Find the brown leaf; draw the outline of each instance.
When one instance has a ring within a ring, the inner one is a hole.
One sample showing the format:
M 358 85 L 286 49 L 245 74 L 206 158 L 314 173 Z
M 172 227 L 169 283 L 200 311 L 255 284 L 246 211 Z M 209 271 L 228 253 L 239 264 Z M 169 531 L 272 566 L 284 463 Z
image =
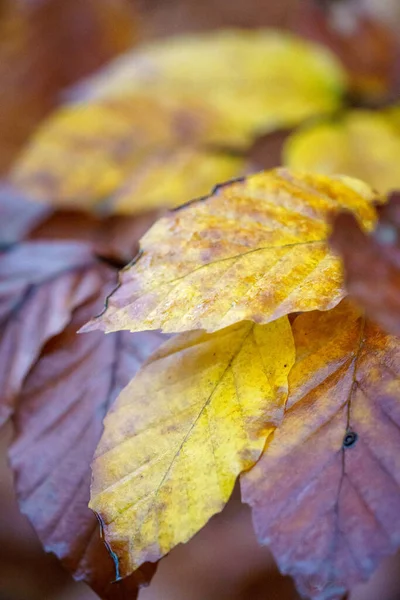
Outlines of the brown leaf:
M 62 89 L 91 72 L 116 54 L 125 50 L 130 46 L 134 35 L 133 18 L 133 7 L 129 0 L 2 0 L 0 10 L 0 172 L 8 167 L 21 145 L 32 132 L 40 119 L 44 117 L 55 104 Z
M 326 2 L 325 10 L 317 6 L 317 2 L 311 1 L 299 3 L 293 21 L 294 29 L 301 34 L 329 47 L 342 62 L 349 73 L 351 90 L 356 96 L 369 102 L 375 102 L 394 95 L 398 92 L 398 64 L 400 53 L 400 48 L 396 31 L 390 28 L 388 24 L 379 21 L 362 6 L 360 2 Z
M 298 358 L 289 376 L 289 395 L 284 419 L 256 466 L 242 477 L 243 499 L 252 506 L 255 529 L 259 542 L 269 545 L 282 571 L 293 576 L 301 593 L 316 600 L 341 600 L 346 591 L 362 580 L 368 579 L 384 556 L 395 552 L 400 545 L 400 341 L 366 319 L 347 299 L 331 311 L 299 315 L 292 326 Z
M 87 335 L 76 335 L 77 330 L 102 303 L 102 295 L 107 292 L 109 278 L 101 265 L 85 276 L 85 280 L 96 277 L 92 287 L 92 296 L 86 303 L 75 310 L 72 321 L 64 331 L 47 344 L 24 384 L 14 418 L 15 438 L 10 450 L 10 462 L 15 475 L 17 493 L 22 511 L 28 516 L 46 550 L 55 553 L 76 579 L 88 582 L 102 597 L 135 599 L 139 584 L 149 581 L 155 565 L 146 565 L 125 582 L 109 585 L 118 573 L 99 536 L 99 526 L 94 515 L 88 508 L 90 481 L 90 463 L 102 431 L 102 420 L 114 399 L 135 373 L 143 360 L 158 346 L 162 336 L 156 333 L 146 333 L 135 336 L 127 333 L 105 336 L 101 334 Z
M 0 390 L 0 424 L 5 422 L 12 412 L 23 381 L 47 340 L 62 331 L 69 321 L 73 310 L 93 294 L 93 288 L 99 277 L 99 272 L 93 272 L 95 260 L 88 245 L 73 242 L 54 244 L 43 242 L 32 242 L 17 246 L 0 257 Z
M 378 227 L 368 236 L 361 230 L 351 214 L 342 214 L 335 221 L 333 234 L 331 240 L 332 245 L 342 256 L 345 267 L 346 285 L 349 292 L 366 311 L 369 316 L 378 322 L 390 332 L 400 336 L 400 193 L 393 193 L 388 204 L 378 208 L 379 218 Z
M 126 265 L 139 251 L 139 240 L 160 214 L 155 211 L 135 216 L 111 216 L 103 219 L 96 215 L 78 211 L 71 211 L 57 210 L 46 220 L 38 225 L 29 235 L 30 240 L 50 240 L 54 241 L 65 240 L 75 240 L 84 241 L 92 245 L 94 253 Z

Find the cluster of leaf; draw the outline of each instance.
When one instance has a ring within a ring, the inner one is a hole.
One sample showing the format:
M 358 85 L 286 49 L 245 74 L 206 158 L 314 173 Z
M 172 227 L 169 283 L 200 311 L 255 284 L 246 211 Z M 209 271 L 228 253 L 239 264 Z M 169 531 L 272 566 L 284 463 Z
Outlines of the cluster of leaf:
M 27 234 L 48 208 L 18 200 L 12 188 L 4 188 L 0 198 L 2 250 L 0 261 L 2 320 L 1 419 L 13 418 L 16 434 L 9 454 L 22 510 L 28 515 L 46 549 L 58 555 L 77 578 L 87 580 L 102 597 L 134 596 L 138 586 L 152 575 L 152 564 L 177 544 L 189 540 L 227 501 L 240 473 L 244 500 L 252 506 L 257 538 L 271 547 L 282 570 L 293 575 L 301 591 L 314 598 L 332 600 L 373 571 L 381 557 L 397 549 L 400 533 L 397 459 L 398 429 L 397 339 L 370 323 L 344 296 L 341 263 L 328 246 L 330 212 L 351 210 L 366 230 L 374 227 L 378 198 L 366 184 L 348 178 L 298 175 L 278 170 L 218 187 L 210 197 L 187 204 L 161 220 L 144 236 L 137 261 L 125 270 L 103 316 L 86 327 L 114 331 L 113 335 L 74 335 L 102 307 L 104 298 L 115 285 L 115 269 L 106 258 L 127 261 L 144 221 L 91 218 L 85 225 L 85 241 L 47 241 L 49 223 L 27 241 Z M 266 31 L 240 33 L 231 31 L 165 41 L 126 56 L 74 92 L 72 99 L 42 126 L 13 169 L 10 180 L 31 197 L 65 207 L 131 213 L 178 204 L 206 193 L 216 183 L 246 170 L 246 155 L 257 135 L 298 124 L 311 116 L 334 113 L 343 103 L 347 77 L 330 53 L 288 34 Z M 117 397 L 95 456 L 91 506 L 98 514 L 110 559 L 99 537 L 95 518 L 88 508 L 90 462 L 102 432 L 102 419 Z M 179 333 L 155 352 L 131 381 L 140 364 L 159 345 L 162 335 L 154 332 L 131 335 L 121 330 Z M 359 230 L 360 244 L 381 246 L 379 227 L 372 238 Z M 125 579 L 110 587 L 114 566 Z M 72 229 L 61 237 L 78 237 Z M 49 220 L 57 228 L 57 215 Z
M 399 340 L 370 321 L 345 296 L 340 261 L 328 247 L 329 215 L 345 209 L 352 212 L 366 231 L 372 228 L 376 219 L 375 203 L 383 202 L 363 183 L 348 178 L 301 175 L 278 169 L 218 187 L 213 195 L 185 206 L 157 222 L 142 239 L 139 259 L 121 273 L 119 288 L 108 298 L 106 311 L 83 329 L 180 332 L 154 353 L 120 395 L 105 420 L 105 429 L 94 459 L 91 507 L 99 514 L 106 540 L 117 558 L 120 575 L 128 575 L 146 561 L 156 561 L 179 543 L 188 541 L 227 502 L 239 473 L 243 500 L 251 505 L 255 530 L 260 543 L 269 545 L 282 571 L 293 576 L 300 591 L 313 599 L 338 599 L 358 581 L 368 578 L 382 557 L 400 547 L 400 472 L 397 459 L 400 419 Z

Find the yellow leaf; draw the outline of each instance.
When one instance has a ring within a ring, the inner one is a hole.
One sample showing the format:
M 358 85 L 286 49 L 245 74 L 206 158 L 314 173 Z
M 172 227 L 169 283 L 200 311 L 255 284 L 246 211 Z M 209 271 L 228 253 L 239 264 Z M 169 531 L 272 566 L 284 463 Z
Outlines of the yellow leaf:
M 384 556 L 395 552 L 400 542 L 400 339 L 387 334 L 361 314 L 347 299 L 328 313 L 316 312 L 298 316 L 292 324 L 296 350 L 296 362 L 289 375 L 289 394 L 283 423 L 270 439 L 261 458 L 252 470 L 242 476 L 242 498 L 252 507 L 255 530 L 260 543 L 269 545 L 281 570 L 293 576 L 302 595 L 317 600 L 339 600 L 357 583 L 368 578 Z
M 264 326 L 243 322 L 213 334 L 194 332 L 182 334 L 170 340 L 157 351 L 120 395 L 105 421 L 105 429 L 94 459 L 91 506 L 101 517 L 107 542 L 118 558 L 121 575 L 127 575 L 143 562 L 157 560 L 177 544 L 188 540 L 216 513 L 220 511 L 230 497 L 237 475 L 254 464 L 261 454 L 266 439 L 281 420 L 287 393 L 287 377 L 294 360 L 294 346 L 290 325 L 286 317 Z
M 325 174 L 342 174 L 362 179 L 380 192 L 385 193 L 400 187 L 400 171 L 398 167 L 398 158 L 400 154 L 400 127 L 395 126 L 395 113 L 390 119 L 385 111 L 381 113 L 369 111 L 354 110 L 347 113 L 344 117 L 299 130 L 288 138 L 284 150 L 284 163 L 291 168 L 307 170 Z
M 13 182 L 39 199 L 59 204 L 90 208 L 107 200 L 109 209 L 134 212 L 156 206 L 173 206 L 191 197 L 205 195 L 216 182 L 239 174 L 244 161 L 226 152 L 227 146 L 247 149 L 258 134 L 299 123 L 311 115 L 331 112 L 340 105 L 345 75 L 328 51 L 287 34 L 270 31 L 226 31 L 166 40 L 131 53 L 111 66 L 78 90 L 75 102 L 65 106 L 46 121 L 18 161 L 12 175 Z M 155 164 L 151 177 L 146 174 L 149 165 L 168 155 L 167 165 Z M 192 162 L 198 161 L 193 169 L 182 167 L 182 153 Z M 158 188 L 141 195 L 143 178 L 148 189 L 155 180 Z M 131 190 L 122 202 L 118 201 L 125 185 Z M 211 147 L 220 149 L 218 156 Z
M 243 169 L 243 159 L 223 152 L 215 152 L 187 147 L 183 147 L 172 151 L 168 150 L 153 153 L 143 160 L 138 169 L 133 171 L 132 175 L 128 176 L 122 187 L 114 196 L 114 212 L 129 214 L 163 206 L 173 207 L 182 204 L 189 198 L 203 197 L 218 180 L 228 180 L 239 174 Z
M 345 209 L 351 210 L 366 228 L 371 228 L 377 216 L 372 201 L 377 199 L 369 187 L 357 180 L 292 173 L 282 168 L 219 186 L 209 198 L 192 202 L 158 221 L 141 240 L 141 253 L 135 262 L 122 271 L 119 287 L 109 299 L 106 312 L 86 326 L 86 330 L 101 329 L 105 331 L 159 329 L 169 332 L 199 329 L 213 331 L 243 320 L 266 323 L 292 312 L 328 309 L 336 305 L 343 296 L 341 264 L 331 251 L 327 242 L 330 230 L 329 219 L 332 212 Z

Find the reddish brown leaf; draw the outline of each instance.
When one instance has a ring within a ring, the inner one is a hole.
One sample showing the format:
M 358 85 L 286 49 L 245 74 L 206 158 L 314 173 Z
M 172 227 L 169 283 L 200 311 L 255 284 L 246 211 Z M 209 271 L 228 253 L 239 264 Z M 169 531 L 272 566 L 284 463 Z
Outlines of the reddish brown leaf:
M 99 535 L 99 525 L 94 515 L 88 508 L 90 481 L 90 463 L 102 431 L 102 420 L 114 399 L 133 376 L 142 362 L 160 343 L 162 336 L 154 332 L 135 335 L 123 333 L 107 336 L 101 334 L 77 335 L 76 331 L 93 313 L 101 308 L 104 294 L 109 291 L 104 284 L 104 270 L 101 266 L 98 273 L 86 274 L 85 280 L 96 275 L 96 281 L 92 288 L 92 298 L 74 312 L 73 319 L 64 332 L 49 341 L 25 382 L 14 417 L 15 439 L 10 449 L 10 461 L 15 474 L 17 492 L 22 511 L 28 516 L 46 550 L 56 554 L 77 579 L 87 581 L 102 597 L 113 598 L 125 597 L 130 600 L 136 597 L 138 585 L 149 579 L 155 567 L 151 565 L 146 566 L 122 584 L 109 585 L 115 578 L 115 568 Z
M 51 210 L 49 206 L 28 201 L 25 197 L 18 192 L 10 185 L 0 182 L 0 249 L 19 241 L 47 217 Z
M 341 255 L 345 264 L 346 284 L 348 291 L 365 309 L 368 315 L 379 323 L 390 332 L 400 336 L 400 193 L 396 193 L 391 196 L 388 204 L 378 209 L 379 215 L 379 224 L 372 234 L 368 235 L 361 231 L 357 223 L 350 214 L 342 214 L 336 220 L 331 241 L 333 246 Z
M 362 2 L 341 2 L 333 1 L 321 2 L 319 7 L 314 0 L 298 3 L 298 9 L 293 20 L 294 29 L 298 32 L 329 47 L 342 62 L 349 72 L 351 89 L 354 94 L 368 101 L 380 101 L 382 97 L 395 96 L 398 91 L 398 73 L 400 53 L 400 48 L 396 31 L 383 22 L 378 21 L 373 14 L 369 13 L 366 6 L 362 6 Z M 321 8 L 324 3 L 326 8 Z
M 135 216 L 111 216 L 103 219 L 96 215 L 79 211 L 67 211 L 62 210 L 53 212 L 50 217 L 38 225 L 29 235 L 29 239 L 42 240 L 76 240 L 85 241 L 92 245 L 93 249 L 98 255 L 119 261 L 124 264 L 130 261 L 137 253 L 139 249 L 138 241 L 156 219 L 159 213 L 155 211 Z
M 300 592 L 315 600 L 341 600 L 346 591 L 362 580 L 368 579 L 384 556 L 395 552 L 400 547 L 400 340 L 387 334 L 369 320 L 346 299 L 332 310 L 299 315 L 293 325 L 297 359 L 289 377 L 289 395 L 284 419 L 256 466 L 242 477 L 243 499 L 252 506 L 254 525 L 259 542 L 270 546 L 282 571 L 293 576 Z
M 4 422 L 12 413 L 16 399 L 24 379 L 46 341 L 63 330 L 69 321 L 74 308 L 91 296 L 100 276 L 98 272 L 93 272 L 95 260 L 90 251 L 90 246 L 80 243 L 64 243 L 54 244 L 43 242 L 32 242 L 17 246 L 0 257 L 0 424 Z

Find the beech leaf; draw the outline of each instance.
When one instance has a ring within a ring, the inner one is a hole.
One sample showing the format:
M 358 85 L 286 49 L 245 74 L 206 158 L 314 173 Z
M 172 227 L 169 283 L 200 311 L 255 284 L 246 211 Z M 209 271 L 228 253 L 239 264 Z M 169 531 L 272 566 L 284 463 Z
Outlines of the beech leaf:
M 369 577 L 384 556 L 395 552 L 400 545 L 400 401 L 400 343 L 398 338 L 387 334 L 365 318 L 347 299 L 329 312 L 314 312 L 297 316 L 293 325 L 297 360 L 289 376 L 289 394 L 283 423 L 270 439 L 260 460 L 252 470 L 242 476 L 242 497 L 252 507 L 255 530 L 260 543 L 269 545 L 282 571 L 293 576 L 301 593 L 315 600 L 341 600 L 344 594 L 358 582 Z
M 80 336 L 75 333 L 99 303 L 99 299 L 110 282 L 110 273 L 104 272 L 103 267 L 97 267 L 99 273 L 89 299 L 75 310 L 71 321 L 63 332 L 48 342 L 24 384 L 14 416 L 15 437 L 9 451 L 10 463 L 14 472 L 16 489 L 21 509 L 29 518 L 46 551 L 55 553 L 76 579 L 87 581 L 102 598 L 134 600 L 140 584 L 146 582 L 154 570 L 154 565 L 144 565 L 143 569 L 124 582 L 111 584 L 119 574 L 99 534 L 99 522 L 88 507 L 90 484 L 90 463 L 102 432 L 102 421 L 114 399 L 135 373 L 143 360 L 160 344 L 161 336 L 154 332 L 135 335 L 124 333 L 107 336 L 100 334 Z
M 369 236 L 362 231 L 352 216 L 347 214 L 339 215 L 335 222 L 331 242 L 336 251 L 341 255 L 345 266 L 346 286 L 349 292 L 360 305 L 364 308 L 368 315 L 388 331 L 396 335 L 400 335 L 400 193 L 391 194 L 388 204 L 378 208 L 379 220 L 376 228 Z
M 92 465 L 93 479 L 90 506 L 101 516 L 106 540 L 119 560 L 120 573 L 127 576 L 145 561 L 156 561 L 179 543 L 188 541 L 216 513 L 221 511 L 231 495 L 237 475 L 254 464 L 262 452 L 265 441 L 281 420 L 287 393 L 287 375 L 294 361 L 294 349 L 290 325 L 286 317 L 264 326 L 243 322 L 212 334 L 201 332 L 189 332 L 175 337 L 162 346 L 148 361 L 121 394 L 105 420 L 105 429 Z
M 70 320 L 72 311 L 92 294 L 93 284 L 100 276 L 92 271 L 95 261 L 89 246 L 78 242 L 67 242 L 55 244 L 44 242 L 28 242 L 15 247 L 0 256 L 0 354 L 2 358 L 0 365 L 0 424 L 4 423 L 13 411 L 23 380 L 38 357 L 43 346 L 49 339 L 63 330 Z
M 189 198 L 206 195 L 214 184 L 241 174 L 245 159 L 226 149 L 231 148 L 246 150 L 259 134 L 294 125 L 315 114 L 328 114 L 340 106 L 345 84 L 345 76 L 340 66 L 329 52 L 287 33 L 266 30 L 246 31 L 229 30 L 180 37 L 157 42 L 120 58 L 78 88 L 71 102 L 65 105 L 44 123 L 17 162 L 12 175 L 13 182 L 34 196 L 52 203 L 90 209 L 104 202 L 110 211 L 129 213 L 143 211 L 149 207 L 176 206 Z
M 0 181 L 0 250 L 21 240 L 49 216 L 51 210 L 48 206 L 29 201 L 25 196 L 21 194 L 11 186 L 5 182 Z
M 387 193 L 394 189 L 400 188 L 400 176 L 398 166 L 398 157 L 400 153 L 400 127 L 388 111 L 377 112 L 362 110 L 354 110 L 348 112 L 342 117 L 298 130 L 287 139 L 284 149 L 284 163 L 289 167 L 328 175 L 340 173 L 363 180 L 382 193 Z
M 377 216 L 372 200 L 382 201 L 363 183 L 343 177 L 332 178 L 295 173 L 280 169 L 258 174 L 217 187 L 210 197 L 189 203 L 157 222 L 141 240 L 141 252 L 133 263 L 122 271 L 119 286 L 109 299 L 104 313 L 83 329 L 111 331 L 122 329 L 134 331 L 146 329 L 161 329 L 167 333 L 195 329 L 216 330 L 242 320 L 266 323 L 292 312 L 329 309 L 337 304 L 344 295 L 340 260 L 330 251 L 327 241 L 330 230 L 329 220 L 331 213 L 345 209 L 353 211 L 365 228 L 371 228 Z

